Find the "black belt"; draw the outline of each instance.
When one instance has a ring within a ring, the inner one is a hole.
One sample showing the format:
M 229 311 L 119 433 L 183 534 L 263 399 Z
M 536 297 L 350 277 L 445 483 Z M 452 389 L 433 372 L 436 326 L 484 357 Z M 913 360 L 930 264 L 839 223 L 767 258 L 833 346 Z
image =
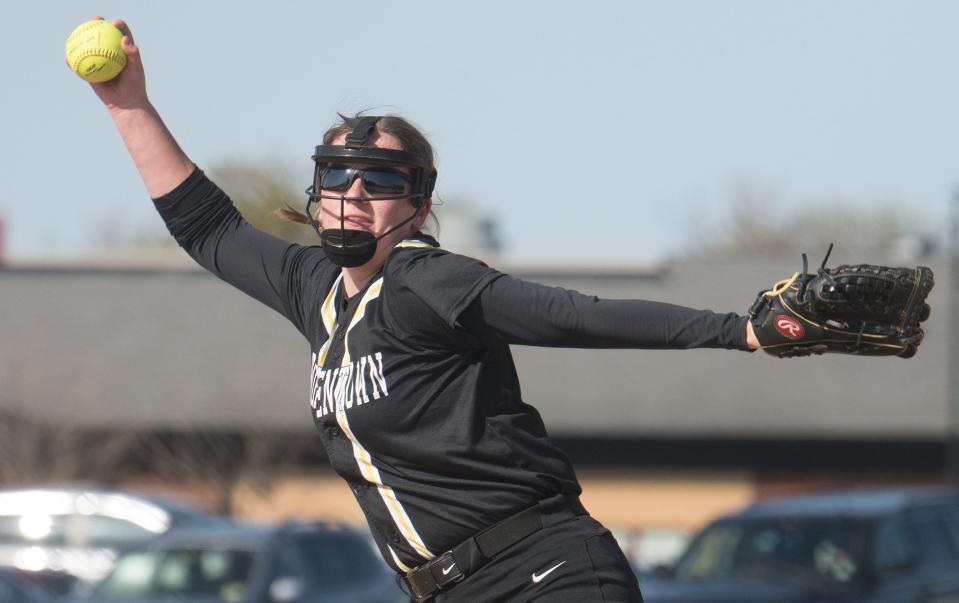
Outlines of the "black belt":
M 539 530 L 587 513 L 577 496 L 557 496 L 545 500 L 489 527 L 430 561 L 415 568 L 403 577 L 416 601 L 427 601 L 440 591 L 448 588 L 475 572 L 500 552 Z

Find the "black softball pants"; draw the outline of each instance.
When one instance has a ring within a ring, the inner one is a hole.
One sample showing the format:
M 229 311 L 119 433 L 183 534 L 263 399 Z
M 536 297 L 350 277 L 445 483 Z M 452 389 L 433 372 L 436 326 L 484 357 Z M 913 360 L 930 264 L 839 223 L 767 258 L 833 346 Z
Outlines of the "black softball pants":
M 437 594 L 433 600 L 439 603 L 557 602 L 582 603 L 642 603 L 638 582 L 626 558 L 610 532 L 596 520 L 584 515 L 539 530 L 503 551 L 464 580 Z

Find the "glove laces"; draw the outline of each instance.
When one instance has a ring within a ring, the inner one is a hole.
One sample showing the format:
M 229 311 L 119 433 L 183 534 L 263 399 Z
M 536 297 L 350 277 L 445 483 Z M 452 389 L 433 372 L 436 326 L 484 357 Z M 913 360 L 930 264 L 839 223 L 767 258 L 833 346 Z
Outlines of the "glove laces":
M 831 285 L 832 291 L 837 292 L 846 297 L 839 287 L 838 282 L 834 279 L 826 268 L 826 265 L 833 249 L 834 244 L 830 243 L 824 258 L 817 272 L 818 275 Z M 797 295 L 797 301 L 803 303 L 807 303 L 806 294 L 809 281 L 808 274 L 808 259 L 806 253 L 802 253 L 802 271 L 800 285 Z

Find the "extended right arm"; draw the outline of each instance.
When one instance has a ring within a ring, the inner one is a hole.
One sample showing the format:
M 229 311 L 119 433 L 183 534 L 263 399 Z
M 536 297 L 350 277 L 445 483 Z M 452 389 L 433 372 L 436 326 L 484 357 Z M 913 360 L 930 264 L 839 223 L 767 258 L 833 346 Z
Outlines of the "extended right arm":
M 139 50 L 135 44 L 128 26 L 122 21 L 112 21 L 123 32 L 122 45 L 127 58 L 127 65 L 115 79 L 99 84 L 91 84 L 94 91 L 107 108 L 138 170 L 150 196 L 156 198 L 168 193 L 185 180 L 194 169 L 194 165 L 175 140 L 150 102 L 147 96 L 144 71 Z
M 148 99 L 140 53 L 126 24 L 121 21 L 113 21 L 123 33 L 122 45 L 127 58 L 126 68 L 112 81 L 90 85 L 108 110 L 137 168 L 149 194 L 154 200 L 168 228 L 179 244 L 201 265 L 229 283 L 288 317 L 303 332 L 304 318 L 301 274 L 312 273 L 323 258 L 322 252 L 292 244 L 257 230 L 244 220 L 225 194 L 204 176 L 180 147 Z

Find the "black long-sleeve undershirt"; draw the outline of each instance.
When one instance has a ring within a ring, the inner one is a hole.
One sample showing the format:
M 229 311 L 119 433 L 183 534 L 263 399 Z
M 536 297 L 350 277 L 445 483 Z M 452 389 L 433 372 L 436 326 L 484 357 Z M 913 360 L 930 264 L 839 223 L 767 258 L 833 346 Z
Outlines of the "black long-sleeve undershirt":
M 503 343 L 554 347 L 671 349 L 714 348 L 748 349 L 746 342 L 746 318 L 732 313 L 722 314 L 654 301 L 603 299 L 563 288 L 546 286 L 504 275 L 491 281 L 460 317 L 460 324 L 486 344 Z

